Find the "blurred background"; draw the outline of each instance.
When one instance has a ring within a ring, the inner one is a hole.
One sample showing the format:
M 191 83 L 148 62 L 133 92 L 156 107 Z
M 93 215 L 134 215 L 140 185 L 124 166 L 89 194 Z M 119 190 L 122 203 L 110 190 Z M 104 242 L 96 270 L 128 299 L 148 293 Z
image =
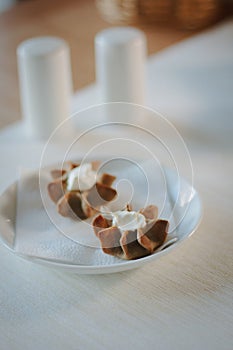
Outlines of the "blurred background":
M 204 30 L 232 14 L 233 0 L 119 0 L 4 0 L 0 0 L 0 101 L 1 107 L 0 128 L 21 118 L 19 96 L 16 53 L 16 49 L 20 42 L 31 37 L 50 35 L 61 37 L 66 40 L 71 49 L 71 57 L 74 91 L 82 88 L 95 80 L 94 43 L 94 38 L 97 32 L 107 27 L 119 25 L 132 25 L 141 29 L 145 32 L 148 43 L 148 54 L 155 53 L 169 46 Z

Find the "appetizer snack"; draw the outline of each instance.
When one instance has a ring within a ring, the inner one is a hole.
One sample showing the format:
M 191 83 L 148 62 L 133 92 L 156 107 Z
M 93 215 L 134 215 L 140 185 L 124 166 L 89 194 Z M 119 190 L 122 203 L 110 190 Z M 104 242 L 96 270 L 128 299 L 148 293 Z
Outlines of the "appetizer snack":
M 100 240 L 103 252 L 125 260 L 137 259 L 151 254 L 166 241 L 169 224 L 167 220 L 157 219 L 158 213 L 157 206 L 151 205 L 137 212 L 133 211 L 127 206 L 126 210 L 111 213 L 111 217 L 107 216 L 99 215 L 94 219 L 92 224 L 95 234 Z
M 48 192 L 51 199 L 57 206 L 58 213 L 65 217 L 69 217 L 74 219 L 78 218 L 82 220 L 86 219 L 97 213 L 99 207 L 105 203 L 113 200 L 117 193 L 111 186 L 115 179 L 115 176 L 105 173 L 97 175 L 97 170 L 99 166 L 100 162 L 95 162 L 79 164 L 70 162 L 67 169 L 56 169 L 51 171 L 51 175 L 54 180 L 48 184 Z

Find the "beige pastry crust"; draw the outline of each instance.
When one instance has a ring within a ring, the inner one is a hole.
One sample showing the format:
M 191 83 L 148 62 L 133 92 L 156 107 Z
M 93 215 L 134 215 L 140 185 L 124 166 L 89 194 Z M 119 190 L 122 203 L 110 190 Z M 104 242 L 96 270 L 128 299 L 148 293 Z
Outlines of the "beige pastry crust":
M 95 185 L 89 190 L 80 192 L 81 191 L 67 191 L 67 178 L 69 171 L 79 166 L 81 164 L 77 163 L 69 162 L 67 168 L 68 169 L 55 169 L 51 171 L 51 176 L 54 180 L 47 185 L 48 193 L 51 199 L 57 206 L 57 210 L 59 214 L 65 217 L 69 217 L 73 219 L 79 219 L 83 220 L 93 216 L 97 213 L 99 207 L 107 202 L 112 201 L 115 197 L 117 193 L 115 189 L 111 187 L 112 184 L 116 178 L 116 177 L 110 174 L 104 173 L 99 176 Z M 101 162 L 95 161 L 91 162 L 93 170 L 97 170 Z
M 158 219 L 158 210 L 156 206 L 152 205 L 138 211 L 145 216 L 146 222 L 145 226 L 136 230 L 122 232 L 118 227 L 112 226 L 112 220 L 107 219 L 102 214 L 95 217 L 92 224 L 94 232 L 101 242 L 101 246 L 104 253 L 112 255 L 122 259 L 128 260 L 141 258 L 151 254 L 165 242 L 167 236 L 169 224 L 167 220 Z M 131 212 L 131 207 L 127 206 L 126 210 Z

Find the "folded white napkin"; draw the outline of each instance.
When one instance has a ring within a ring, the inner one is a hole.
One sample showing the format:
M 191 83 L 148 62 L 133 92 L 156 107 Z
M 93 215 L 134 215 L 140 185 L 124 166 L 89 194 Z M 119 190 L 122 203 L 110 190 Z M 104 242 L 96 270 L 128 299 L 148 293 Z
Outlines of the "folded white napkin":
M 42 201 L 39 185 L 39 173 L 25 173 L 20 176 L 18 183 L 17 200 L 16 233 L 15 246 L 15 251 L 22 254 L 50 259 L 73 264 L 90 265 L 102 265 L 111 264 L 118 259 L 116 259 L 103 253 L 101 249 L 97 249 L 81 245 L 66 237 L 59 230 L 52 222 L 46 211 Z M 70 220 L 65 218 L 61 218 L 64 220 L 63 230 L 67 222 L 69 228 Z M 51 202 L 51 207 L 56 215 L 60 219 L 59 215 L 56 213 L 55 206 Z M 43 177 L 42 181 L 49 181 L 49 176 Z

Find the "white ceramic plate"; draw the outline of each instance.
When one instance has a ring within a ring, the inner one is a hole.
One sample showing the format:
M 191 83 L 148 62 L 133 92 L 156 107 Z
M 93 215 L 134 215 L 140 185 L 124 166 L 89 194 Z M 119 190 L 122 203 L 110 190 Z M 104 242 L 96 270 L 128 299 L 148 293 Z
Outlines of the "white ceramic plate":
M 177 227 L 168 236 L 168 240 L 164 246 L 152 255 L 137 260 L 127 261 L 121 260 L 116 258 L 112 263 L 103 264 L 88 264 L 79 260 L 70 262 L 64 260 L 63 256 L 59 257 L 59 253 L 55 258 L 47 257 L 40 254 L 29 254 L 20 252 L 15 249 L 16 231 L 16 218 L 17 196 L 17 183 L 11 184 L 0 197 L 0 238 L 4 245 L 14 253 L 26 259 L 55 268 L 71 271 L 82 274 L 97 274 L 118 272 L 135 268 L 142 266 L 159 258 L 163 255 L 168 253 L 173 249 L 179 246 L 182 241 L 190 236 L 196 229 L 201 219 L 202 211 L 200 199 L 198 194 L 194 188 L 183 179 L 178 179 L 177 175 L 171 169 L 164 169 L 166 180 L 168 194 L 168 198 L 173 208 L 173 220 L 177 223 Z M 33 234 L 33 225 L 30 226 L 31 233 Z M 70 238 L 64 237 L 69 242 L 71 242 Z M 74 241 L 72 244 L 76 244 Z

